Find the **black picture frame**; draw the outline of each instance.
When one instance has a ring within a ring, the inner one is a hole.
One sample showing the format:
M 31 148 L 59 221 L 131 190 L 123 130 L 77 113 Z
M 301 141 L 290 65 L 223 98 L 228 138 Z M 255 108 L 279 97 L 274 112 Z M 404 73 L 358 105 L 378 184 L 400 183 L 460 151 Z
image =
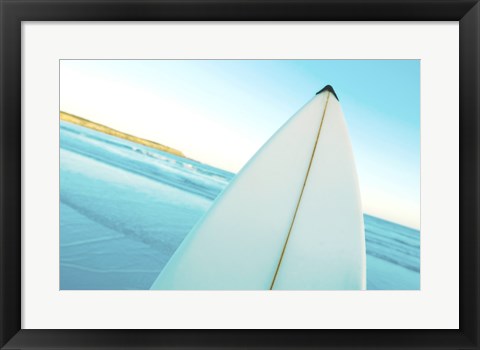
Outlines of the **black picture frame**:
M 479 100 L 480 6 L 477 0 L 177 0 L 0 0 L 1 29 L 0 42 L 1 61 L 0 126 L 1 143 L 0 150 L 0 242 L 1 251 L 0 292 L 0 345 L 2 349 L 47 349 L 100 348 L 137 349 L 149 348 L 174 349 L 199 349 L 220 348 L 229 349 L 320 348 L 350 348 L 355 349 L 384 348 L 479 349 L 479 204 Z M 431 329 L 427 330 L 43 330 L 21 329 L 21 230 L 22 226 L 21 151 L 21 21 L 148 21 L 152 20 L 213 21 L 293 21 L 459 21 L 460 33 L 460 233 L 460 328 L 456 330 Z

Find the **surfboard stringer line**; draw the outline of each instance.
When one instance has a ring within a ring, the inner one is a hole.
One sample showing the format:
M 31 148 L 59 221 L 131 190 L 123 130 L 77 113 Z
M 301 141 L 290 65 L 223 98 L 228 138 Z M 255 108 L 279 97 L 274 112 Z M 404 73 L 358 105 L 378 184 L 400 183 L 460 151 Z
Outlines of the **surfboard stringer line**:
M 277 266 L 269 289 L 272 290 L 274 286 L 276 279 L 278 273 L 286 250 L 291 233 L 296 217 L 303 194 L 309 174 L 310 170 L 315 154 L 318 142 L 321 132 L 324 120 L 330 97 L 332 93 L 327 89 L 327 97 L 324 108 L 322 117 L 318 131 L 315 143 L 313 148 L 312 153 L 306 173 L 302 188 L 299 196 L 291 223 L 288 232 Z

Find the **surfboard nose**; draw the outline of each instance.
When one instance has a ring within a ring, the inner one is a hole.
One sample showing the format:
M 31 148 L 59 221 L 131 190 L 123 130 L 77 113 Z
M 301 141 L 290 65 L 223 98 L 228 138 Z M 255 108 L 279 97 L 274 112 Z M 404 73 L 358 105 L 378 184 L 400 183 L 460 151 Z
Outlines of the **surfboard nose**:
M 326 85 L 326 86 L 321 89 L 321 90 L 316 93 L 316 95 L 320 94 L 325 91 L 327 91 L 333 94 L 337 100 L 338 101 L 339 101 L 338 97 L 335 91 L 331 85 Z

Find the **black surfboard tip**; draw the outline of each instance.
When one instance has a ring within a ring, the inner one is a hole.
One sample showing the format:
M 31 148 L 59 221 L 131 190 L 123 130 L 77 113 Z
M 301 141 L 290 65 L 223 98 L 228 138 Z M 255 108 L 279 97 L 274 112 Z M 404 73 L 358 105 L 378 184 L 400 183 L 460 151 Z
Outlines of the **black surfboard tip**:
M 333 95 L 337 100 L 338 101 L 339 101 L 338 97 L 336 93 L 331 85 L 326 85 L 326 86 L 321 89 L 321 90 L 316 93 L 316 95 L 317 95 L 325 91 L 327 91 L 333 94 Z

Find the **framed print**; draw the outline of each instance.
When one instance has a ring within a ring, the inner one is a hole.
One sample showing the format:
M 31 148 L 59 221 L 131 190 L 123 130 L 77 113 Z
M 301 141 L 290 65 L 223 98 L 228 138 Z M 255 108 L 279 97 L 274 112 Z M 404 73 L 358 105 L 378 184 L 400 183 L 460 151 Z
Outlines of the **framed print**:
M 2 0 L 1 185 L 1 299 L 1 347 L 6 349 L 62 347 L 195 348 L 336 348 L 478 348 L 478 66 L 479 6 L 477 1 L 427 1 L 265 2 L 233 1 L 223 2 L 105 1 L 21 2 Z

